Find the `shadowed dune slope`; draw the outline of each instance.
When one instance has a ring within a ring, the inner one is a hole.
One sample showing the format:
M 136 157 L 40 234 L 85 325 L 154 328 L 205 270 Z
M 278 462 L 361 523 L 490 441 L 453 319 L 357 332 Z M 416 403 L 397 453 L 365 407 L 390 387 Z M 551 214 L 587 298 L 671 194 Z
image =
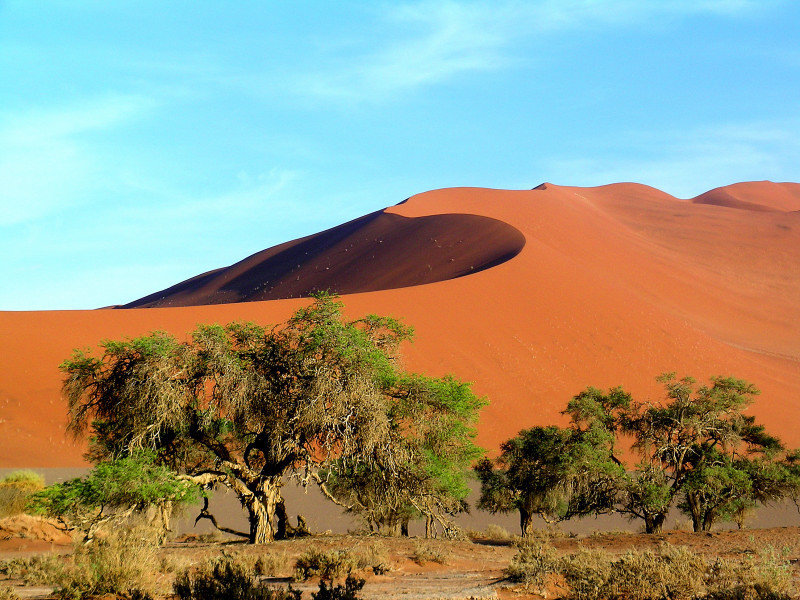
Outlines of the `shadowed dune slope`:
M 459 187 L 423 193 L 382 212 L 402 224 L 437 215 L 474 215 L 506 223 L 525 237 L 524 247 L 511 259 L 466 277 L 449 278 L 424 284 L 343 295 L 349 318 L 375 313 L 401 317 L 416 328 L 416 341 L 403 348 L 407 368 L 435 375 L 451 374 L 474 383 L 474 389 L 491 400 L 479 423 L 479 442 L 496 452 L 500 442 L 533 424 L 564 423 L 560 412 L 569 398 L 588 385 L 603 387 L 622 385 L 643 400 L 659 400 L 662 390 L 653 378 L 662 371 L 675 371 L 703 379 L 716 374 L 731 374 L 755 382 L 763 393 L 752 411 L 772 430 L 794 446 L 800 445 L 800 246 L 800 212 L 788 210 L 754 211 L 676 199 L 655 189 L 636 184 L 618 184 L 593 188 L 564 187 L 548 184 L 523 192 Z M 0 466 L 67 466 L 81 464 L 82 443 L 74 444 L 64 436 L 65 408 L 60 396 L 59 363 L 76 347 L 95 346 L 100 339 L 137 335 L 161 328 L 182 336 L 197 324 L 247 319 L 267 324 L 279 322 L 309 300 L 293 299 L 148 309 L 0 313 Z M 729 187 L 737 194 L 747 189 L 746 202 L 773 207 L 781 198 L 769 182 Z
M 323 232 L 280 245 L 255 254 L 231 266 L 203 274 L 125 305 L 121 308 L 198 305 L 308 297 L 313 292 L 323 290 L 343 294 L 390 289 L 436 282 L 478 272 L 511 259 L 520 252 L 525 242 L 524 236 L 509 224 L 482 216 L 459 214 L 430 215 L 413 218 L 379 211 Z

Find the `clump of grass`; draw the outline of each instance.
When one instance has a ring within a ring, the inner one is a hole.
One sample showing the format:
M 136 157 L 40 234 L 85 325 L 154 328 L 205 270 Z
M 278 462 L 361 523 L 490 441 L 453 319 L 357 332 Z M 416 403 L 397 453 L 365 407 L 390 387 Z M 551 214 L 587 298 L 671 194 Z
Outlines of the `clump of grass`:
M 153 584 L 152 577 L 158 570 L 159 563 L 157 555 L 158 541 L 153 532 L 148 530 L 135 529 L 121 531 L 113 535 L 93 540 L 90 544 L 77 546 L 71 561 L 66 564 L 55 580 L 57 586 L 56 595 L 63 599 L 76 600 L 107 594 L 115 594 L 130 598 L 146 599 Z
M 349 552 L 342 550 L 323 550 L 311 549 L 298 557 L 295 563 L 294 576 L 295 581 L 305 581 L 312 577 L 317 576 L 321 578 L 330 580 L 350 574 L 354 570 L 358 569 L 357 561 Z
M 512 539 L 512 535 L 509 531 L 502 527 L 498 525 L 494 524 L 490 524 L 485 528 L 484 533 L 484 537 L 489 540 L 496 541 L 508 541 Z
M 9 474 L 0 480 L 0 518 L 17 515 L 24 512 L 31 496 L 45 487 L 45 482 L 43 476 L 33 471 L 27 470 L 20 470 Z
M 446 564 L 449 557 L 449 551 L 439 545 L 427 540 L 428 541 L 415 543 L 413 552 L 410 557 L 413 561 L 421 566 L 429 562 L 433 562 L 442 565 Z
M 20 580 L 26 585 L 55 585 L 65 566 L 64 561 L 61 557 L 51 554 L 44 554 L 28 557 L 23 557 L 11 559 L 0 562 L 0 573 L 9 579 Z

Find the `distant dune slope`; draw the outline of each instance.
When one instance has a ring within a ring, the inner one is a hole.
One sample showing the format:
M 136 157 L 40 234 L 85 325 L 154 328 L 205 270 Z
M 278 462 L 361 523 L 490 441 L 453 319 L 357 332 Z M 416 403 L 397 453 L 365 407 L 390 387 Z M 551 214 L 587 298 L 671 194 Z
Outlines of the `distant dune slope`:
M 259 252 L 231 266 L 200 275 L 125 305 L 121 308 L 198 305 L 308 297 L 313 292 L 323 290 L 343 294 L 398 288 L 435 282 L 475 273 L 511 259 L 520 252 L 525 242 L 523 234 L 507 223 L 482 216 L 459 214 L 430 215 L 413 218 L 379 211 L 334 228 Z
M 760 182 L 745 182 L 714 189 L 691 200 L 695 203 L 715 205 L 746 210 L 761 211 L 781 211 L 785 212 L 800 211 L 800 184 L 794 183 L 778 183 L 764 181 Z
M 672 370 L 704 379 L 713 374 L 732 374 L 755 382 L 763 392 L 753 412 L 792 446 L 800 445 L 800 214 L 791 207 L 797 185 L 757 182 L 713 190 L 715 198 L 731 197 L 773 210 L 755 210 L 676 198 L 640 184 L 618 184 L 589 189 L 546 185 L 525 192 L 456 187 L 419 194 L 404 203 L 354 222 L 342 238 L 374 225 L 421 226 L 429 238 L 437 227 L 452 227 L 451 216 L 473 215 L 501 222 L 495 228 L 457 269 L 441 271 L 455 256 L 452 247 L 399 252 L 390 260 L 415 262 L 389 271 L 401 274 L 404 287 L 394 286 L 390 278 L 380 282 L 381 290 L 343 295 L 347 314 L 354 318 L 370 312 L 400 316 L 416 328 L 417 340 L 403 348 L 407 367 L 435 375 L 451 373 L 470 382 L 491 401 L 480 418 L 479 441 L 492 450 L 524 426 L 562 422 L 565 402 L 584 387 L 623 385 L 642 400 L 661 398 L 655 375 Z M 95 346 L 100 339 L 137 335 L 160 328 L 182 336 L 198 323 L 248 319 L 266 323 L 280 322 L 308 300 L 292 299 L 166 308 L 0 313 L 0 466 L 69 466 L 81 463 L 82 443 L 74 444 L 64 436 L 65 411 L 57 366 L 75 347 Z M 305 265 L 348 265 L 325 282 L 351 279 L 365 263 L 325 262 L 327 253 L 344 251 L 340 241 L 330 241 Z M 430 255 L 443 277 L 423 285 L 411 285 L 407 273 L 419 271 L 419 261 Z M 296 251 L 304 242 L 299 240 L 246 260 L 262 266 L 283 251 Z M 492 246 L 514 229 L 524 238 L 524 248 L 507 261 L 514 244 Z M 485 269 L 462 278 L 464 268 L 483 256 Z

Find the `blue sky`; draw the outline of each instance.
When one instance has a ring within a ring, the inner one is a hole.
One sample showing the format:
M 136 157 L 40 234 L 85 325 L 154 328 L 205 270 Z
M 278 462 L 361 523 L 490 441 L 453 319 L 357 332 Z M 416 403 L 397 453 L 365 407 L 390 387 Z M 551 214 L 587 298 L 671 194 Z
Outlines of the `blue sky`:
M 91 0 L 0 1 L 0 310 L 92 308 L 131 300 L 211 268 L 226 265 L 267 247 L 341 223 L 430 189 L 454 186 L 530 188 L 544 181 L 567 185 L 598 185 L 621 181 L 645 182 L 682 198 L 741 180 L 800 181 L 800 3 L 795 0 L 563 0 L 472 2 L 232 2 Z

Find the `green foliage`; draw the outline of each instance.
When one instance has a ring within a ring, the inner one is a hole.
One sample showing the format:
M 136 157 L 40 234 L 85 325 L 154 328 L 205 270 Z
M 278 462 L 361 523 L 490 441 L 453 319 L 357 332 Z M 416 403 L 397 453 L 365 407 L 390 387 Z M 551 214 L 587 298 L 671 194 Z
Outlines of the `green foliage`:
M 278 588 L 271 587 L 262 582 L 258 582 L 255 577 L 238 563 L 225 560 L 221 560 L 199 571 L 186 570 L 177 576 L 174 585 L 174 592 L 180 600 L 300 600 L 302 594 L 299 590 Z
M 572 398 L 564 412 L 571 418 L 569 428 L 539 427 L 524 431 L 502 446 L 502 455 L 493 463 L 484 460 L 477 469 L 482 485 L 481 507 L 492 511 L 519 509 L 524 533 L 533 513 L 554 520 L 612 510 L 644 520 L 647 533 L 659 531 L 674 504 L 691 517 L 695 531 L 708 530 L 719 519 L 742 521 L 744 515 L 755 506 L 797 494 L 800 489 L 800 453 L 786 453 L 779 439 L 768 434 L 752 415 L 743 414 L 759 391 L 750 383 L 731 377 L 712 377 L 708 385 L 698 386 L 690 376 L 679 380 L 671 373 L 659 377 L 665 388 L 665 400 L 658 405 L 635 402 L 628 393 L 618 387 L 605 392 L 591 387 Z M 627 472 L 615 454 L 620 440 L 631 440 L 630 452 L 639 458 L 637 464 Z
M 476 471 L 482 485 L 479 507 L 493 512 L 515 510 L 520 511 L 522 535 L 530 535 L 532 515 L 539 515 L 548 520 L 556 521 L 612 510 L 616 491 L 615 483 L 623 471 L 612 455 L 613 436 L 597 428 L 580 429 L 550 426 L 533 428 L 521 431 L 519 435 L 501 445 L 501 455 L 493 462 L 485 459 L 477 465 Z
M 45 484 L 43 476 L 33 471 L 25 470 L 19 470 L 11 473 L 0 479 L 0 518 L 19 514 L 24 512 L 28 503 L 30 496 L 43 488 Z
M 132 454 L 118 459 L 101 462 L 92 469 L 87 476 L 51 485 L 31 496 L 30 505 L 32 512 L 61 519 L 79 528 L 91 531 L 95 525 L 141 513 L 150 507 L 180 506 L 196 502 L 199 497 L 199 490 L 197 486 L 180 478 L 168 468 L 156 463 L 156 454 L 150 451 L 137 451 Z

